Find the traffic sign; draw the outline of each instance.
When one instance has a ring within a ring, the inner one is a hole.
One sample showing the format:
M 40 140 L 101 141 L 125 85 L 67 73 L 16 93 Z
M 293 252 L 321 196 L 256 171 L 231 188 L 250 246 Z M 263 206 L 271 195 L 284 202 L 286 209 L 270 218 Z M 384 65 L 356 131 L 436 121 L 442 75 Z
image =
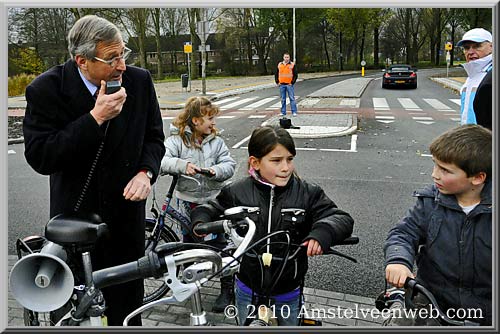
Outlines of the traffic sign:
M 198 21 L 197 24 L 197 30 L 196 32 L 202 42 L 206 42 L 207 39 L 209 34 L 209 21 Z
M 184 45 L 184 53 L 192 53 L 192 46 L 190 42 L 185 42 Z
M 362 60 L 361 62 L 361 66 L 365 66 L 366 65 L 366 61 Z
M 445 50 L 448 51 L 452 50 L 453 46 L 451 42 L 447 42 L 445 45 Z

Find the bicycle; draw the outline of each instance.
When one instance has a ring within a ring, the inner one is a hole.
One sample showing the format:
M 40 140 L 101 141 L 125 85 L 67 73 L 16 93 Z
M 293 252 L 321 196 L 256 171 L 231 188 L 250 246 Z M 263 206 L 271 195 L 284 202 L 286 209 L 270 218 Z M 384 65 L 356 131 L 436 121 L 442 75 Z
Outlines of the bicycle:
M 215 272 L 214 276 L 222 272 L 229 276 L 239 268 L 234 259 L 240 256 L 249 244 L 255 231 L 255 224 L 248 219 L 235 223 L 226 220 L 219 222 L 226 232 L 231 234 L 238 247 L 232 256 L 222 258 L 217 251 L 201 248 L 214 248 L 208 245 L 176 242 L 159 245 L 143 257 L 136 261 L 92 272 L 90 252 L 97 240 L 108 235 L 107 225 L 99 221 L 60 215 L 50 220 L 46 226 L 45 236 L 48 243 L 43 246 L 39 254 L 34 253 L 23 257 L 12 268 L 9 280 L 13 296 L 22 306 L 35 312 L 45 312 L 50 314 L 50 324 L 56 326 L 102 326 L 107 324 L 104 314 L 105 302 L 100 289 L 109 286 L 143 278 L 153 277 L 158 278 L 163 275 L 166 282 L 172 290 L 175 296 L 187 296 L 186 290 L 177 277 L 176 261 L 180 265 L 205 259 L 210 263 L 197 263 L 185 269 L 181 279 L 193 282 L 188 285 L 192 291 L 201 284 L 202 276 Z M 66 263 L 67 257 L 71 254 L 81 255 L 83 264 L 84 284 L 74 286 L 75 278 L 72 270 Z M 244 223 L 249 227 L 244 239 L 236 233 L 236 229 Z M 247 208 L 237 208 L 226 212 L 229 216 L 240 213 Z M 201 325 L 204 315 L 203 311 L 195 317 Z M 145 305 L 154 305 L 163 299 Z M 130 315 L 129 319 L 135 315 Z
M 431 309 L 436 310 L 437 317 L 428 317 L 431 319 L 432 323 L 441 326 L 478 326 L 481 324 L 466 319 L 464 320 L 457 320 L 449 318 L 446 313 L 442 310 L 434 296 L 429 290 L 412 278 L 408 277 L 405 282 L 403 289 L 393 288 L 387 290 L 387 283 L 385 290 L 376 298 L 375 305 L 379 311 L 390 310 L 397 308 L 409 310 L 416 310 L 415 297 L 419 296 L 419 304 L 431 305 Z M 392 317 L 385 320 L 382 326 L 391 326 Z M 404 326 L 412 326 L 409 324 L 404 324 Z
M 153 188 L 153 193 L 150 210 L 151 216 L 145 218 L 145 245 L 146 253 L 156 248 L 158 244 L 180 241 L 183 233 L 186 233 L 193 240 L 197 242 L 203 242 L 204 240 L 198 237 L 191 231 L 190 224 L 190 218 L 185 215 L 171 205 L 174 191 L 180 177 L 188 178 L 199 186 L 200 182 L 195 178 L 187 175 L 171 174 L 172 179 L 163 203 L 160 209 L 156 201 L 156 184 Z M 169 290 L 168 286 L 161 280 L 151 279 L 144 280 L 144 292 L 143 305 L 163 297 Z M 198 174 L 207 177 L 212 176 L 208 168 L 201 168 Z
M 252 300 L 251 304 L 247 305 L 247 314 L 244 326 L 280 326 L 278 314 L 285 318 L 291 316 L 290 308 L 286 303 L 282 309 L 276 306 L 271 293 L 282 275 L 287 262 L 295 260 L 300 254 L 304 255 L 307 250 L 307 246 L 292 243 L 291 238 L 288 231 L 276 231 L 255 242 L 253 246 L 257 246 L 265 242 L 260 248 L 260 252 L 265 246 L 269 250 L 268 245 L 277 244 L 285 244 L 285 252 L 279 257 L 264 251 L 263 253 L 254 251 L 253 255 L 258 258 L 261 270 L 261 278 L 260 295 L 252 291 Z M 360 243 L 358 236 L 350 236 L 323 252 L 323 255 L 338 255 L 357 264 L 357 260 L 334 249 L 335 246 L 344 245 L 352 245 Z M 298 326 L 322 326 L 321 320 L 305 318 L 302 312 Z M 284 233 L 288 242 L 270 242 L 270 238 L 278 236 Z M 303 281 L 300 286 L 299 303 L 299 311 L 303 304 L 304 299 L 303 290 Z M 295 251 L 290 251 L 290 247 L 295 247 Z M 250 247 L 247 252 L 253 249 L 255 247 Z M 272 271 L 273 263 L 274 262 L 274 271 Z

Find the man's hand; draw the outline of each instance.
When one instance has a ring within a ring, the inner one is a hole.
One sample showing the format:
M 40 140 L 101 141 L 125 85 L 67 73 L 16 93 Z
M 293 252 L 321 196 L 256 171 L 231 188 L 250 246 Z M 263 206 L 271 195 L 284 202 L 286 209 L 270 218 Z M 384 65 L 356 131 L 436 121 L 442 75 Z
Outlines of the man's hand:
M 323 255 L 323 251 L 318 241 L 314 239 L 310 239 L 306 241 L 301 245 L 307 246 L 307 256 Z
M 101 125 L 106 121 L 114 118 L 119 115 L 126 100 L 127 95 L 124 87 L 121 87 L 119 91 L 115 93 L 111 94 L 106 94 L 106 82 L 103 80 L 101 80 L 101 85 L 97 99 L 94 108 L 90 112 L 98 124 Z
M 138 172 L 127 185 L 124 190 L 123 195 L 126 200 L 137 201 L 146 200 L 151 190 L 150 180 L 144 172 Z
M 399 288 L 403 287 L 407 277 L 415 278 L 413 274 L 408 267 L 402 264 L 390 264 L 386 266 L 386 279 L 388 283 Z

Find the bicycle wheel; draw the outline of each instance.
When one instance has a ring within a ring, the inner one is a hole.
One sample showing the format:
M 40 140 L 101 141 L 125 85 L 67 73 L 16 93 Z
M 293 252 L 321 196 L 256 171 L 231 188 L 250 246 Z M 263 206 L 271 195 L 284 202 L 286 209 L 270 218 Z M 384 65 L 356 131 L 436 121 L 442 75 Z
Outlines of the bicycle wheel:
M 163 278 L 156 279 L 154 278 L 148 278 L 144 280 L 144 291 L 143 304 L 145 304 L 158 299 L 164 296 L 169 290 L 168 285 L 164 282 Z M 170 227 L 165 225 L 162 230 L 160 234 L 160 239 L 158 243 L 161 244 L 171 242 L 176 242 L 181 241 L 177 235 Z M 155 221 L 146 219 L 145 224 L 145 235 L 146 245 L 150 245 L 153 237 L 152 233 L 154 229 L 155 225 Z M 145 246 L 149 249 L 151 247 Z M 148 250 L 146 248 L 146 253 Z

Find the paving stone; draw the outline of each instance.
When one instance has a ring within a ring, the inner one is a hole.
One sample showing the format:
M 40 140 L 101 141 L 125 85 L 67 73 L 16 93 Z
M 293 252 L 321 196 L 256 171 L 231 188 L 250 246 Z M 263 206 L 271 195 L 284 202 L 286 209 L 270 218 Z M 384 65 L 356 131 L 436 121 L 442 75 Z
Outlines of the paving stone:
M 361 304 L 365 304 L 373 306 L 375 302 L 375 299 L 366 297 L 348 294 L 345 294 L 345 300 L 355 302 Z

